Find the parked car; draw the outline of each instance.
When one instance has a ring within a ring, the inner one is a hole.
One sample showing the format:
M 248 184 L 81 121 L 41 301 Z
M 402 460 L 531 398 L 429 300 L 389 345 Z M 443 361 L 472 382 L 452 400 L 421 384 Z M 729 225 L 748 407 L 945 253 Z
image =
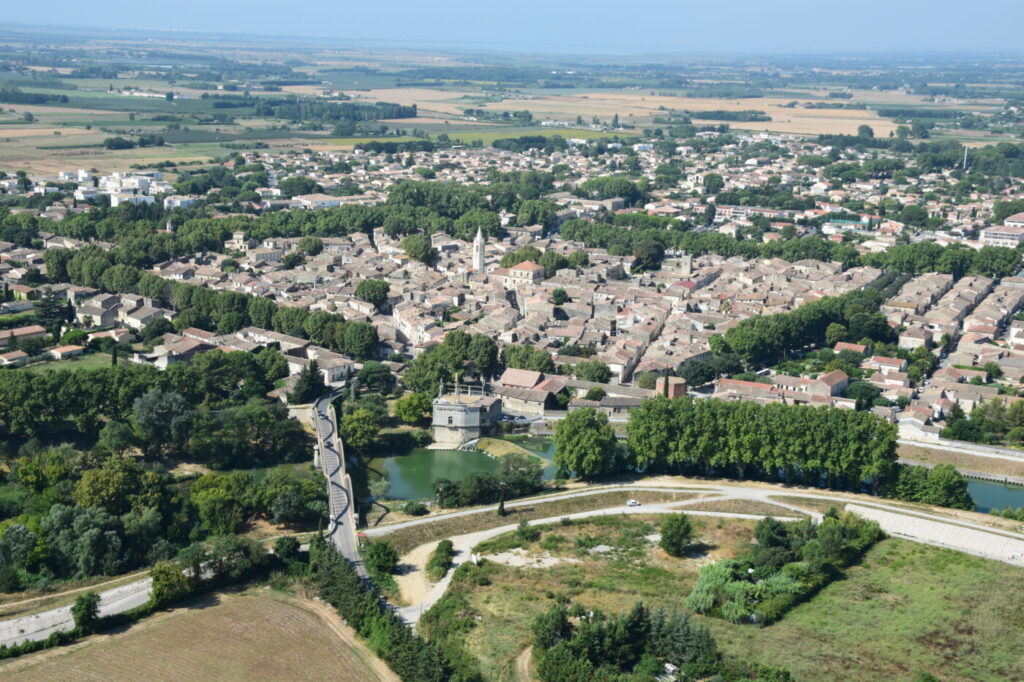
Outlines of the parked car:
M 642 504 L 638 501 L 634 499 L 628 499 L 626 503 L 626 506 L 631 507 L 637 507 L 641 505 Z

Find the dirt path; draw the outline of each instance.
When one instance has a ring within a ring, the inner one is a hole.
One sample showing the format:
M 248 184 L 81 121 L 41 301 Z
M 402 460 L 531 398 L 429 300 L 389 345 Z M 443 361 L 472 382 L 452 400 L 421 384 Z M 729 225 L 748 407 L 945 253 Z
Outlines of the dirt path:
M 515 660 L 515 672 L 518 682 L 532 682 L 531 668 L 532 646 L 528 646 Z
M 367 667 L 371 669 L 382 682 L 401 682 L 400 678 L 379 658 L 370 651 L 357 637 L 355 632 L 340 616 L 331 606 L 321 601 L 309 598 L 296 598 L 286 600 L 290 603 L 316 614 L 329 629 L 347 646 L 351 648 Z
M 430 589 L 431 585 L 425 573 L 425 566 L 431 554 L 437 546 L 438 542 L 429 542 L 417 547 L 402 557 L 399 562 L 401 572 L 394 576 L 399 588 L 402 599 L 407 604 L 419 604 L 425 600 Z

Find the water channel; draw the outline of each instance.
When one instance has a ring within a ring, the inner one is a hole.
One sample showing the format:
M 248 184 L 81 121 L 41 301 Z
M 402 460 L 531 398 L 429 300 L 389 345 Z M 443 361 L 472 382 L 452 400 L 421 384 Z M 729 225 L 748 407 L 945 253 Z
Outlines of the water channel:
M 467 451 L 415 449 L 407 454 L 376 460 L 375 465 L 386 473 L 390 482 L 388 497 L 399 499 L 419 499 L 432 497 L 434 482 L 440 479 L 459 481 L 476 472 L 487 473 L 497 472 L 500 466 L 499 460 L 483 452 Z M 1024 487 L 993 482 L 970 480 L 968 486 L 979 512 L 987 513 L 993 509 L 1024 507 Z M 555 469 L 552 463 L 554 452 L 553 442 L 549 438 L 532 437 L 515 442 L 545 460 L 544 479 L 548 480 L 554 477 Z

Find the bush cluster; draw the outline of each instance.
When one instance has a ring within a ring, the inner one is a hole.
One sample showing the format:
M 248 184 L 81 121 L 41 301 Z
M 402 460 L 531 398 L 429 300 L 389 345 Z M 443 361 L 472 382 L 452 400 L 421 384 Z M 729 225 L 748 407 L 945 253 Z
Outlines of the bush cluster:
M 840 575 L 841 569 L 858 561 L 868 549 L 884 536 L 877 523 L 860 519 L 849 513 L 840 516 L 831 509 L 820 525 L 808 519 L 793 523 L 783 523 L 769 516 L 758 523 L 755 533 L 757 542 L 747 554 L 736 560 L 720 561 L 703 567 L 696 585 L 686 600 L 687 607 L 697 613 L 714 615 L 735 623 L 746 622 L 767 625 L 779 620 L 790 609 L 813 596 L 816 592 Z

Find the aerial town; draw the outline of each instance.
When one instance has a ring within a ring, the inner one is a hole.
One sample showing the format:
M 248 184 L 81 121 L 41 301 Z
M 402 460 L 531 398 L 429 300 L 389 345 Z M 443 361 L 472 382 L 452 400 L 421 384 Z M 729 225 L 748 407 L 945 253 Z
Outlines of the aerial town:
M 514 52 L 516 56 L 249 39 L 48 29 L 0 26 L 0 676 L 5 679 L 532 680 L 1022 680 L 1024 533 L 1024 95 L 1017 58 L 935 57 L 924 77 L 916 66 L 865 57 L 609 60 Z

